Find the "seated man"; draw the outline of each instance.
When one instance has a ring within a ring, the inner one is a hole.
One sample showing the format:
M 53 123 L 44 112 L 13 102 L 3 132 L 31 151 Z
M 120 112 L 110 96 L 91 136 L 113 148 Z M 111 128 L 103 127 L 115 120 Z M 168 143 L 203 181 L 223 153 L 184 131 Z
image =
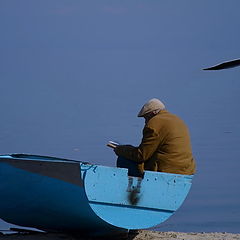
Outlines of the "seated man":
M 129 145 L 119 145 L 114 148 L 114 151 L 118 157 L 117 166 L 127 168 L 129 169 L 129 175 L 132 176 L 142 177 L 144 170 L 164 172 L 191 175 L 195 173 L 195 162 L 192 153 L 189 133 L 186 125 L 179 117 L 167 111 L 163 103 L 157 99 L 150 99 L 142 108 L 137 117 L 145 117 L 145 125 L 143 131 L 143 135 L 141 143 L 138 147 L 136 147 Z

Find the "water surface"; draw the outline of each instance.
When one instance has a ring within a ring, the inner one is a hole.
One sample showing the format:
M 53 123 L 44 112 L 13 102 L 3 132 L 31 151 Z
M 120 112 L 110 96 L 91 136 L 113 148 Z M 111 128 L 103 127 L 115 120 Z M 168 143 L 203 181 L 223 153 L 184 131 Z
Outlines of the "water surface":
M 135 145 L 139 144 L 144 121 L 136 116 L 143 103 L 153 97 L 160 98 L 171 112 L 180 116 L 188 124 L 191 134 L 193 151 L 197 162 L 198 171 L 194 179 L 192 189 L 182 207 L 165 223 L 157 227 L 158 230 L 220 232 L 239 232 L 240 222 L 240 205 L 239 170 L 240 115 L 239 111 L 240 67 L 223 71 L 206 72 L 201 69 L 226 60 L 240 58 L 240 34 L 238 28 L 240 3 L 236 1 L 210 1 L 193 2 L 189 0 L 178 2 L 151 1 L 147 2 L 131 1 L 117 1 L 113 3 L 106 1 L 72 1 L 68 3 L 64 1 L 12 1 L 2 0 L 0 10 L 0 24 L 1 32 L 0 81 L 1 85 L 0 104 L 1 113 L 0 136 L 1 154 L 10 153 L 25 153 L 45 155 L 88 161 L 92 163 L 111 166 L 115 166 L 115 155 L 105 145 L 108 140 L 114 140 Z M 0 222 L 0 228 L 8 228 L 7 224 Z

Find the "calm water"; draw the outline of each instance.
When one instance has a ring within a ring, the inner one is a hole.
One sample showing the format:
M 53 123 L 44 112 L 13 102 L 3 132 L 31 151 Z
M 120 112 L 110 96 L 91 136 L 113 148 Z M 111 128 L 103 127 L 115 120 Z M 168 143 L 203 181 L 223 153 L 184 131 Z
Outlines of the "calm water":
M 144 102 L 154 97 L 160 98 L 166 105 L 168 110 L 182 117 L 190 128 L 193 150 L 197 163 L 198 171 L 194 179 L 191 191 L 183 205 L 169 220 L 158 227 L 159 230 L 220 232 L 240 232 L 240 189 L 239 185 L 240 153 L 240 114 L 239 110 L 240 68 L 214 72 L 205 72 L 200 69 L 219 62 L 240 57 L 239 45 L 240 35 L 238 30 L 240 2 L 236 1 L 222 1 L 220 5 L 218 0 L 193 2 L 189 0 L 179 3 L 152 1 L 140 4 L 136 1 L 121 1 L 111 4 L 107 1 L 94 1 L 94 5 L 87 1 L 71 1 L 71 5 L 63 1 L 37 1 L 33 3 L 26 1 L 12 1 L 2 0 L 0 10 L 0 23 L 1 33 L 0 80 L 1 85 L 0 104 L 1 113 L 0 124 L 0 138 L 1 154 L 10 153 L 28 153 L 76 159 L 109 166 L 115 166 L 115 155 L 105 145 L 108 140 L 114 140 L 135 145 L 140 143 L 143 121 L 135 116 Z M 8 228 L 8 224 L 0 222 L 0 228 Z

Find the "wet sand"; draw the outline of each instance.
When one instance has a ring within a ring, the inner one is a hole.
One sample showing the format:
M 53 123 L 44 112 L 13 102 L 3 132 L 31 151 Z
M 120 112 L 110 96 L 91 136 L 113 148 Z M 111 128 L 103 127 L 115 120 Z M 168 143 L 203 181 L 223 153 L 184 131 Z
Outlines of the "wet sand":
M 240 240 L 240 234 L 224 233 L 193 233 L 171 232 L 163 232 L 149 231 L 143 230 L 138 233 L 140 234 L 130 236 L 127 238 L 122 238 L 120 239 L 137 240 L 192 240 L 235 240 L 239 239 Z M 72 236 L 63 234 L 47 233 L 33 233 L 21 234 L 16 234 L 0 235 L 0 240 L 92 240 L 89 238 L 84 238 L 80 236 Z M 101 238 L 101 240 L 116 240 L 121 238 L 112 237 L 110 238 Z M 97 238 L 94 238 L 94 240 L 97 240 Z

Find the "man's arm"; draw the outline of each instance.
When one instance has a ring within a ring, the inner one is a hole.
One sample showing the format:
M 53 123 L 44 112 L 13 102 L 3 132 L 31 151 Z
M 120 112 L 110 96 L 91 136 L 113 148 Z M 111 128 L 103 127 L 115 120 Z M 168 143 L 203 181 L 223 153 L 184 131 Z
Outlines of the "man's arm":
M 143 137 L 141 143 L 138 147 L 136 147 L 129 145 L 123 145 L 117 146 L 114 150 L 117 155 L 136 162 L 141 163 L 149 159 L 154 153 L 157 149 L 160 143 L 160 137 L 158 133 L 153 129 L 149 127 L 145 126 L 143 130 Z

